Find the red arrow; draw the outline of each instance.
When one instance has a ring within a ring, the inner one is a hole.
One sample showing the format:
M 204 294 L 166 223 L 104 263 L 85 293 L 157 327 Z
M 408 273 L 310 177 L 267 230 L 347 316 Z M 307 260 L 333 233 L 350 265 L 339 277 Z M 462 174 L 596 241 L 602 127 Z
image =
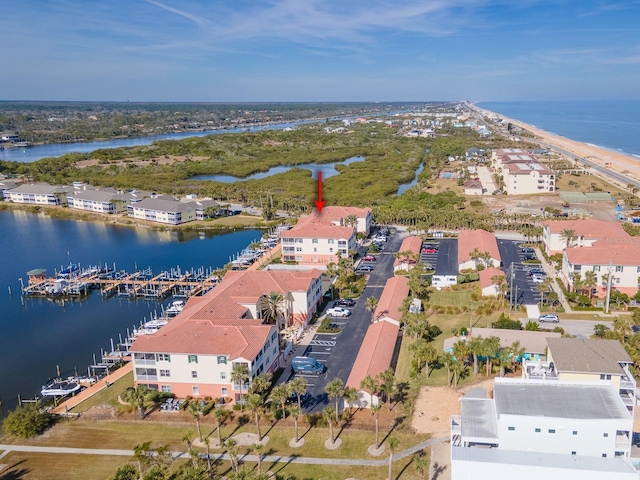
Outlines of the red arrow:
M 322 172 L 318 170 L 318 200 L 315 201 L 315 204 L 318 210 L 318 213 L 322 213 L 321 212 L 325 204 L 325 202 L 322 198 Z

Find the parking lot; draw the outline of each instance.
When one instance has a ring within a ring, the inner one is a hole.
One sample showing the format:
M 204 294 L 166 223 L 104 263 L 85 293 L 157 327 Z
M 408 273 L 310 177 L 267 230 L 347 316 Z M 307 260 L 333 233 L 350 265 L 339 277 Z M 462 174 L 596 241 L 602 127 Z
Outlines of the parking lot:
M 311 395 L 305 406 L 305 412 L 318 412 L 328 405 L 328 399 L 324 390 L 327 383 L 336 378 L 340 378 L 346 383 L 367 330 L 371 322 L 371 313 L 364 308 L 367 297 L 373 296 L 379 299 L 387 279 L 393 276 L 393 264 L 395 259 L 393 253 L 397 252 L 406 234 L 395 234 L 389 236 L 383 253 L 375 253 L 376 261 L 361 263 L 373 266 L 374 270 L 367 274 L 369 277 L 363 293 L 353 307 L 346 307 L 353 313 L 347 317 L 333 317 L 331 323 L 337 325 L 342 329 L 340 333 L 334 334 L 315 334 L 303 355 L 313 357 L 327 366 L 327 370 L 321 375 L 295 374 L 307 381 L 307 392 Z M 294 377 L 293 372 L 289 372 L 289 379 Z
M 525 270 L 525 266 L 532 266 L 522 263 L 526 254 L 522 252 L 520 247 L 521 241 L 498 239 L 498 245 L 502 261 L 502 269 L 507 275 L 507 282 L 510 283 L 508 276 L 509 270 L 512 264 L 514 276 L 512 285 L 513 300 L 515 304 L 526 305 L 533 305 L 538 303 L 540 299 L 540 294 L 536 289 L 536 285 Z

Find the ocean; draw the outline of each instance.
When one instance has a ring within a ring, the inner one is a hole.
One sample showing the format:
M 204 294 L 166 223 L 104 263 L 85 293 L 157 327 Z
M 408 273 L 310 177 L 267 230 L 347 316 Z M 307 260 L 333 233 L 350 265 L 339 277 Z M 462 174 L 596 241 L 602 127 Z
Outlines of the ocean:
M 610 100 L 606 101 L 541 101 L 519 102 L 479 102 L 478 107 L 530 124 L 545 131 L 563 136 L 570 139 L 593 145 L 640 159 L 640 100 Z

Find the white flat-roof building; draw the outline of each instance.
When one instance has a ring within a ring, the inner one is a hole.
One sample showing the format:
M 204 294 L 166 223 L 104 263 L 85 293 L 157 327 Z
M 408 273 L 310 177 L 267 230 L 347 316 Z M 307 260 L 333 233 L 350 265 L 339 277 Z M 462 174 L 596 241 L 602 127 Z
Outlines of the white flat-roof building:
M 45 183 L 25 183 L 4 192 L 4 197 L 10 201 L 16 203 L 43 205 L 67 205 L 67 193 L 72 187 L 55 186 Z

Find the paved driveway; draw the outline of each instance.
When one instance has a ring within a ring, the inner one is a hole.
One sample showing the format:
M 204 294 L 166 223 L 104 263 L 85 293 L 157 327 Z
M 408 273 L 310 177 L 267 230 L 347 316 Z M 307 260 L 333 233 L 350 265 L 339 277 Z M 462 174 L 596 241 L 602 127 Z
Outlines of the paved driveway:
M 316 334 L 311 341 L 304 355 L 314 357 L 326 365 L 327 369 L 325 373 L 319 376 L 311 375 L 299 375 L 307 380 L 307 391 L 312 396 L 306 407 L 306 412 L 318 412 L 328 405 L 328 399 L 324 391 L 326 384 L 336 378 L 340 378 L 346 383 L 367 330 L 371 322 L 371 313 L 364 308 L 367 297 L 373 296 L 379 299 L 387 280 L 393 276 L 393 265 L 395 258 L 392 253 L 397 252 L 406 233 L 397 233 L 388 237 L 384 253 L 376 253 L 377 262 L 367 263 L 375 266 L 374 271 L 369 274 L 367 284 L 360 298 L 356 301 L 356 305 L 349 309 L 353 312 L 349 317 L 332 319 L 332 323 L 338 324 L 343 330 L 337 334 Z M 289 378 L 294 378 L 292 372 Z
M 502 269 L 508 274 L 511 265 L 513 264 L 513 271 L 514 273 L 513 284 L 508 277 L 506 282 L 511 283 L 514 303 L 522 305 L 530 305 L 538 303 L 540 299 L 540 293 L 535 289 L 536 285 L 524 270 L 525 265 L 522 263 L 524 256 L 519 245 L 521 241 L 498 239 L 498 245 L 502 261 Z
M 488 167 L 484 166 L 477 166 L 477 176 L 482 184 L 486 191 L 483 195 L 491 195 L 497 188 L 494 182 L 492 174 Z

